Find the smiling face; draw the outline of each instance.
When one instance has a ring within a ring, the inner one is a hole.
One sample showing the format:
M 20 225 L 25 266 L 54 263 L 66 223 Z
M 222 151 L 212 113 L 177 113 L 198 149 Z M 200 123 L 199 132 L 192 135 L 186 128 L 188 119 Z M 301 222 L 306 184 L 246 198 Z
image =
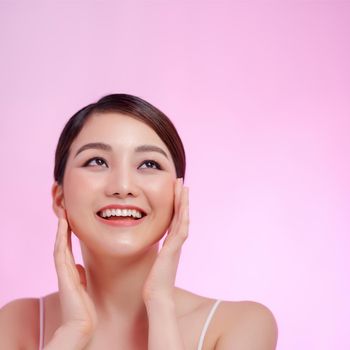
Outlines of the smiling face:
M 176 177 L 175 167 L 168 149 L 160 138 L 150 127 L 134 118 L 117 113 L 108 112 L 92 115 L 72 144 L 65 171 L 63 185 L 54 193 L 54 201 L 64 207 L 71 229 L 78 237 L 86 248 L 98 254 L 119 255 L 128 255 L 142 251 L 150 247 L 160 240 L 169 226 L 173 212 L 174 188 Z

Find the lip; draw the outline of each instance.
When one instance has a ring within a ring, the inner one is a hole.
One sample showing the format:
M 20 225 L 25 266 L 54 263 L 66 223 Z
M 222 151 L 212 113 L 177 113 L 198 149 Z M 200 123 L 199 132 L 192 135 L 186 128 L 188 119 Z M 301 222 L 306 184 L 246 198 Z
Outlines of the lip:
M 98 210 L 95 214 L 97 218 L 101 223 L 116 227 L 127 227 L 136 226 L 142 223 L 147 215 L 145 211 L 142 209 L 136 206 L 131 205 L 127 205 L 111 204 L 113 205 L 108 205 Z M 97 214 L 102 211 L 108 209 L 125 209 L 136 210 L 142 213 L 143 214 L 142 218 L 136 220 L 134 219 L 128 219 L 128 218 L 121 220 L 107 220 Z
M 116 227 L 127 227 L 136 226 L 140 224 L 144 221 L 145 217 L 145 216 L 137 220 L 133 219 L 114 220 L 108 220 L 103 218 L 96 214 L 96 217 L 101 223 Z

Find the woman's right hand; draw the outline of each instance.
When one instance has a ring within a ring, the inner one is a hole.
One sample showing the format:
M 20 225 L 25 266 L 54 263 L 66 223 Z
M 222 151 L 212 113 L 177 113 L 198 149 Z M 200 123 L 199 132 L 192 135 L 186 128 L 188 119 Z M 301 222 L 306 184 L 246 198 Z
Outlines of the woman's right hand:
M 62 318 L 62 324 L 56 332 L 51 342 L 45 348 L 46 350 L 59 348 L 58 343 L 61 347 L 64 340 L 65 349 L 80 349 L 84 348 L 91 338 L 95 329 L 97 322 L 97 317 L 95 307 L 91 299 L 86 290 L 86 281 L 84 268 L 80 265 L 76 265 L 73 257 L 71 245 L 71 232 L 67 221 L 65 217 L 60 217 L 59 220 L 54 252 L 55 265 L 58 279 L 59 294 Z

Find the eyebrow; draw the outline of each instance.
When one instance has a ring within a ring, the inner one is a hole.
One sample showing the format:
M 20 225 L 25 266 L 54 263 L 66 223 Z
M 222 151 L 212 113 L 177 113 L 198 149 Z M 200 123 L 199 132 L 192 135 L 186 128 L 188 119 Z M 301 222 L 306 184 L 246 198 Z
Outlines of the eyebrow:
M 86 144 L 79 148 L 75 155 L 75 157 L 80 153 L 86 150 L 91 149 L 96 149 L 110 152 L 112 151 L 112 147 L 109 145 L 104 143 L 98 142 L 93 142 L 95 143 L 90 143 Z
M 138 146 L 135 150 L 135 152 L 157 152 L 163 155 L 168 159 L 168 156 L 165 151 L 161 148 L 157 146 L 153 145 L 140 145 L 142 146 Z
M 79 148 L 75 155 L 75 157 L 80 153 L 86 150 L 91 149 L 96 149 L 105 151 L 110 152 L 112 151 L 112 147 L 110 145 L 100 142 L 93 142 L 95 143 L 90 143 L 86 144 Z M 161 148 L 157 146 L 153 145 L 149 145 L 145 144 L 147 145 L 143 145 L 136 147 L 135 152 L 139 153 L 146 152 L 155 152 L 159 153 L 163 155 L 168 159 L 169 159 L 167 153 Z

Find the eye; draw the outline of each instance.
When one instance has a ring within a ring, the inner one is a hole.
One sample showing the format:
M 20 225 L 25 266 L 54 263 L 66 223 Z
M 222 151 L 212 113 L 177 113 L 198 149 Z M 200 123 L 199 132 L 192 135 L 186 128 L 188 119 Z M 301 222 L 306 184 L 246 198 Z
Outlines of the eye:
M 155 161 L 151 160 L 145 160 L 145 161 L 141 163 L 141 165 L 137 168 L 140 169 L 156 169 L 161 170 L 161 167 L 159 163 Z
M 84 163 L 84 167 L 89 166 L 94 167 L 98 166 L 99 167 L 105 166 L 103 167 L 108 167 L 106 162 L 103 158 L 95 157 L 90 159 L 86 162 Z

